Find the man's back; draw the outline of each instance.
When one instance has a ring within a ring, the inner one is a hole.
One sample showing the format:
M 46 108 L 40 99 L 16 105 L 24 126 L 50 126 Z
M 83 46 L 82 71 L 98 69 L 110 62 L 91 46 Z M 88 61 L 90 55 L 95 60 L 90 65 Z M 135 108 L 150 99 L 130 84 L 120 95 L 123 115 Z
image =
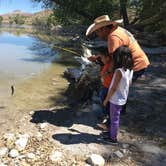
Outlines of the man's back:
M 109 34 L 108 39 L 108 45 L 109 53 L 113 53 L 117 48 L 123 45 L 127 45 L 131 50 L 133 56 L 134 62 L 134 71 L 138 71 L 145 68 L 150 64 L 148 59 L 146 55 L 143 50 L 142 50 L 134 37 L 130 32 L 125 29 L 121 27 L 117 27 L 114 31 Z

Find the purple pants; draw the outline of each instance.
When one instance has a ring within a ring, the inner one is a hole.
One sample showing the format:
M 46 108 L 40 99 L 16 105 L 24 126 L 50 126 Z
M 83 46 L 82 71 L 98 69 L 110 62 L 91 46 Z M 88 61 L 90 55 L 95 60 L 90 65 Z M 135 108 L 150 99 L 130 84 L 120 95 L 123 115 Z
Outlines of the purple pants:
M 116 139 L 117 139 L 118 132 L 119 126 L 120 117 L 120 113 L 122 109 L 122 106 L 120 105 L 116 105 L 112 103 L 110 103 L 110 122 L 111 120 L 110 127 L 110 137 L 115 140 Z

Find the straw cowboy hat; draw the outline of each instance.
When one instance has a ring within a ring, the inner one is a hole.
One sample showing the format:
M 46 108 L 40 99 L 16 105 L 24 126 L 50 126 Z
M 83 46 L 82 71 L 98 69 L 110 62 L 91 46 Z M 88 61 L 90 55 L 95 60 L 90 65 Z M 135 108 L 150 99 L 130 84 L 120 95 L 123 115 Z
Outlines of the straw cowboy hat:
M 86 32 L 86 36 L 87 36 L 93 32 L 99 29 L 108 25 L 112 25 L 110 24 L 116 25 L 123 22 L 123 19 L 112 21 L 110 19 L 108 15 L 102 15 L 104 16 L 97 17 L 94 21 L 94 23 L 89 26 Z

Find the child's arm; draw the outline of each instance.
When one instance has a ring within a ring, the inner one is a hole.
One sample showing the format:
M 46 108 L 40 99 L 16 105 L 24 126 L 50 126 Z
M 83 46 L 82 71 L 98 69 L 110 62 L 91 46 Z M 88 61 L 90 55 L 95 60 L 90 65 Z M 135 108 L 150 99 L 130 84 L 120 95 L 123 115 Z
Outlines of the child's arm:
M 106 106 L 111 97 L 117 89 L 119 85 L 119 83 L 122 77 L 122 74 L 120 70 L 118 70 L 115 74 L 114 82 L 113 83 L 112 87 L 107 94 L 106 98 L 105 99 L 103 104 L 105 105 L 103 106 Z

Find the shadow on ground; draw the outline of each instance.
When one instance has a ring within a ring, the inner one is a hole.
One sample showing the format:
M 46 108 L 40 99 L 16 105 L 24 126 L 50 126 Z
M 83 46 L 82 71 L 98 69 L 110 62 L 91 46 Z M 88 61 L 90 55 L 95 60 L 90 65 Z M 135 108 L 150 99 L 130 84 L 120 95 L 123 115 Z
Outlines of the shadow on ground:
M 157 136 L 161 137 L 165 139 L 166 137 L 166 115 L 164 113 L 166 106 L 166 78 L 164 73 L 166 72 L 165 66 L 161 65 L 162 60 L 160 59 L 164 57 L 157 56 L 159 57 L 151 57 L 151 65 L 148 71 L 149 79 L 145 81 L 138 81 L 131 89 L 129 98 L 129 102 L 127 108 L 127 115 L 121 117 L 121 127 L 125 127 L 126 131 L 129 131 L 130 133 L 134 133 L 138 135 L 152 138 Z M 67 104 L 69 104 L 68 108 L 64 109 L 56 109 L 52 111 L 46 110 L 37 110 L 32 117 L 31 122 L 36 123 L 48 122 L 49 123 L 57 126 L 61 126 L 70 128 L 74 124 L 81 124 L 89 126 L 95 128 L 96 124 L 100 122 L 97 116 L 98 112 L 91 111 L 87 112 L 81 112 L 79 116 L 76 115 L 80 110 L 81 106 L 77 103 L 71 104 L 70 101 L 74 101 L 73 96 L 68 96 Z M 97 135 L 84 132 L 85 133 L 67 134 L 57 134 L 53 135 L 53 138 L 65 144 L 70 144 L 74 142 L 76 143 L 80 143 L 84 142 L 88 143 L 97 141 L 98 137 Z M 60 95 L 61 99 L 53 98 L 49 100 L 54 100 L 55 106 L 58 101 L 58 105 L 66 101 L 61 100 L 63 96 L 66 97 L 67 93 L 65 93 Z

